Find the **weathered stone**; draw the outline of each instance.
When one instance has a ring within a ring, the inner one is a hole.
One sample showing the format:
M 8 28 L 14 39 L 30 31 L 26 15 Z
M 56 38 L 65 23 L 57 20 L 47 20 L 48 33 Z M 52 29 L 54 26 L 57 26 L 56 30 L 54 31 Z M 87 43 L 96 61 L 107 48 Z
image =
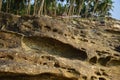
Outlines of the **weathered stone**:
M 101 26 L 97 25 L 97 22 L 90 22 L 89 20 L 79 19 L 75 19 L 74 21 L 70 20 L 69 21 L 64 21 L 64 19 L 55 19 L 47 17 L 43 17 L 27 16 L 22 16 L 22 17 L 10 14 L 0 13 L 0 29 L 1 27 L 0 34 L 0 79 L 3 80 L 14 80 L 12 79 L 19 80 L 120 80 L 120 54 L 119 50 L 120 42 L 119 30 L 115 28 L 115 29 L 110 26 L 114 26 L 113 25 L 106 22 L 106 26 Z

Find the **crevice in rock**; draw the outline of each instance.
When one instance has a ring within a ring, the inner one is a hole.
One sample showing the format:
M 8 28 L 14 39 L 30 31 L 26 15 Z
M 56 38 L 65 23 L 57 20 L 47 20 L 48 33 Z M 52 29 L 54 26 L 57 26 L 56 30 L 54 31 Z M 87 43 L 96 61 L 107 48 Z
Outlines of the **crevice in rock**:
M 115 47 L 115 51 L 120 52 L 120 46 L 116 46 L 118 47 Z
M 95 56 L 93 57 L 88 61 L 92 64 L 96 64 L 97 62 L 97 57 Z
M 110 66 L 119 66 L 120 64 L 120 60 L 112 60 L 107 64 Z
M 119 36 L 120 32 L 119 30 L 117 31 L 118 30 L 108 29 L 104 30 L 106 31 L 113 34 L 118 34 Z
M 4 59 L 2 58 L 7 59 L 13 60 L 15 58 L 11 55 L 5 55 L 1 56 L 0 54 L 0 59 Z
M 74 78 L 69 78 L 59 74 L 48 73 L 44 73 L 36 75 L 33 75 L 21 74 L 12 73 L 8 72 L 9 73 L 5 72 L 0 74 L 2 74 L 0 77 L 1 80 L 77 80 L 79 79 L 72 77 Z M 5 75 L 6 74 L 8 75 Z
M 71 59 L 73 59 L 86 60 L 87 58 L 87 53 L 84 51 L 76 48 L 69 44 L 67 44 L 55 39 L 47 37 L 26 37 L 23 39 L 23 43 L 25 43 L 25 45 L 34 50 L 46 51 L 47 52 L 50 54 L 59 56 Z
M 82 78 L 83 80 L 87 80 L 87 76 L 82 76 Z
M 99 77 L 99 80 L 107 80 L 103 77 Z
M 99 63 L 104 66 L 106 66 L 109 61 L 111 60 L 111 56 L 106 56 L 108 57 L 102 57 L 98 59 L 98 63 Z
M 91 76 L 91 79 L 89 80 L 96 80 L 98 78 L 95 76 Z
M 51 30 L 51 27 L 47 26 L 43 26 L 48 30 Z
M 58 30 L 57 29 L 53 29 L 53 32 L 58 32 Z

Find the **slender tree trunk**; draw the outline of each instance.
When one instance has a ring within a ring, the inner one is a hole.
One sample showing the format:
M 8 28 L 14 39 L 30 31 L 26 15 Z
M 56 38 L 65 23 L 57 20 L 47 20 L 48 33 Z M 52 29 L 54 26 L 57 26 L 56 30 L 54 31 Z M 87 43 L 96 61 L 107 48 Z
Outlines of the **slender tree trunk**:
M 2 8 L 2 0 L 0 0 L 0 12 Z
M 20 9 L 21 5 L 19 1 L 17 1 L 16 5 L 17 9 L 16 14 L 19 15 L 20 11 Z M 14 4 L 16 1 L 14 0 Z
M 43 15 L 44 5 L 43 6 L 41 10 L 40 14 Z
M 108 7 L 106 3 L 105 5 L 102 12 L 104 17 L 106 16 L 107 11 L 107 7 Z
M 42 0 L 41 4 L 38 10 L 38 16 L 43 15 L 41 13 L 43 9 L 44 3 L 45 0 Z
M 30 15 L 31 5 L 30 1 L 31 3 L 31 0 L 28 0 L 28 5 L 27 14 Z
M 68 9 L 66 5 L 65 7 L 65 11 L 64 12 L 66 15 L 67 16 Z
M 10 9 L 10 3 L 11 5 L 10 0 L 7 0 L 6 11 L 7 12 L 9 13 Z
M 7 2 L 6 8 L 6 12 L 8 12 L 9 0 L 7 0 L 6 4 Z
M 47 15 L 47 11 L 46 8 L 47 10 L 46 2 L 44 4 L 44 15 Z
M 72 4 L 71 0 L 70 1 L 70 7 L 68 13 L 69 17 L 70 16 L 72 8 Z
M 83 3 L 84 5 L 84 0 L 82 0 L 80 4 L 79 5 L 78 15 L 80 15 L 82 9 Z
M 57 7 L 56 4 L 57 4 L 56 0 L 55 0 L 54 7 L 55 5 L 54 10 L 54 16 L 56 16 Z
M 89 17 L 88 16 L 88 13 L 91 1 L 92 0 L 89 0 L 87 6 L 86 7 L 85 14 L 85 18 Z
M 92 14 L 93 15 L 94 14 L 96 9 L 99 2 L 99 0 L 96 0 L 95 3 L 94 8 Z
M 74 6 L 76 2 L 76 0 L 74 0 L 72 10 L 71 15 L 74 15 L 75 11 L 75 6 Z
M 33 15 L 36 15 L 36 12 L 37 8 L 36 10 L 37 4 L 37 0 L 34 0 L 34 10 Z
M 11 12 L 11 0 L 9 0 L 9 12 Z
M 68 13 L 69 17 L 71 15 L 73 14 L 71 14 L 74 3 L 73 0 L 70 0 L 70 7 Z

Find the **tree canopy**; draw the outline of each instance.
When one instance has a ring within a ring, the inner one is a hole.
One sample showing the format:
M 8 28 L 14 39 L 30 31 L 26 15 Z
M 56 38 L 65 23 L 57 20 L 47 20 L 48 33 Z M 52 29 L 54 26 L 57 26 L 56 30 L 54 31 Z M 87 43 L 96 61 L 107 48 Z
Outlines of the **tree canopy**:
M 113 1 L 111 0 L 0 0 L 0 11 L 21 15 L 27 14 L 30 15 L 39 15 L 37 16 L 44 15 L 55 16 L 66 15 L 70 16 L 75 15 L 83 17 L 101 16 L 107 16 L 105 15 L 109 16 L 110 14 L 110 12 L 108 12 L 112 9 L 113 5 L 112 7 Z

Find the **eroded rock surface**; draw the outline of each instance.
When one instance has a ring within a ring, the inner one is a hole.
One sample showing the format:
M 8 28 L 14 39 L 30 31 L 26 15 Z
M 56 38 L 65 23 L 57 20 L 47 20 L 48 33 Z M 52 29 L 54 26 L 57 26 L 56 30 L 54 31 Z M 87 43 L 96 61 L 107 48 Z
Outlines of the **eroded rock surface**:
M 14 80 L 12 79 L 19 80 L 120 80 L 120 41 L 120 23 L 119 21 L 111 20 L 106 21 L 106 25 L 104 26 L 99 23 L 99 21 L 93 21 L 81 19 L 70 19 L 72 20 L 65 19 L 51 18 L 40 16 L 42 17 L 28 16 L 16 16 L 11 14 L 1 13 L 0 14 L 0 79 L 5 80 Z

